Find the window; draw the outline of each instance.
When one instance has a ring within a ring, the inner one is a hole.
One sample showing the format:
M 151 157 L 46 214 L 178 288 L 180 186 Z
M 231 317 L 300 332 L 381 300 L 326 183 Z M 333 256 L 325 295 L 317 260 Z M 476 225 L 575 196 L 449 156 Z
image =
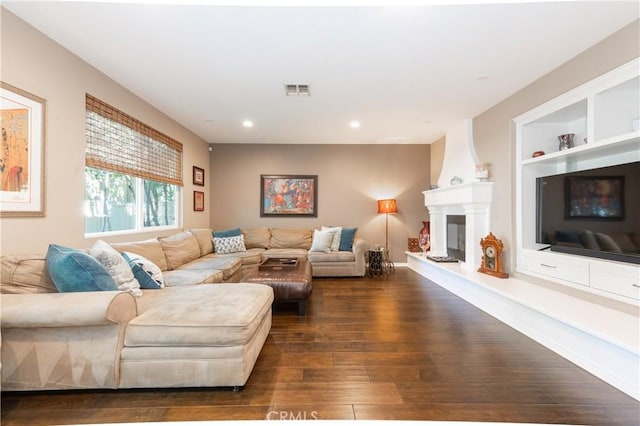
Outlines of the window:
M 146 230 L 161 227 L 177 227 L 179 222 L 180 188 L 182 184 L 182 145 L 111 106 L 87 94 L 86 121 L 85 213 L 85 233 L 89 234 L 109 232 Z

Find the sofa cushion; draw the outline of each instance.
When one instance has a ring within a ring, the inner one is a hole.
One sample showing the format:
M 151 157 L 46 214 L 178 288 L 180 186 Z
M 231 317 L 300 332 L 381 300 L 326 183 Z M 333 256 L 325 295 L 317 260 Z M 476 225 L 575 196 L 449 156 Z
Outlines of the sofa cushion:
M 218 231 L 213 231 L 213 236 L 216 237 L 224 238 L 229 237 L 236 237 L 242 235 L 242 232 L 240 228 L 235 228 L 226 230 Z
M 258 248 L 253 248 L 242 252 L 233 253 L 229 254 L 223 254 L 215 253 L 214 256 L 222 258 L 230 257 L 233 258 L 240 258 L 242 266 L 255 265 L 259 264 L 262 260 L 262 256 L 266 249 Z
M 327 230 L 333 233 L 333 236 L 331 244 L 331 251 L 339 251 L 340 243 L 341 241 L 342 227 L 338 227 L 332 226 L 333 227 L 322 226 L 320 230 L 325 231 Z
M 318 252 L 331 253 L 331 245 L 334 238 L 335 232 L 327 230 L 325 231 L 318 230 L 314 230 L 312 244 L 309 252 Z
M 309 252 L 308 258 L 309 262 L 313 263 L 340 262 L 355 262 L 355 256 L 353 252 L 349 251 L 340 251 L 338 252 L 325 253 L 315 252 Z
M 135 253 L 147 259 L 155 264 L 163 271 L 168 270 L 167 260 L 161 245 L 157 238 L 135 242 L 115 243 L 111 243 L 110 245 L 121 253 L 124 252 Z
M 342 230 L 339 251 L 353 251 L 353 244 L 357 228 L 343 228 Z
M 200 228 L 196 229 L 192 229 L 188 230 L 193 234 L 197 241 L 199 245 L 200 249 L 200 256 L 204 256 L 213 252 L 212 230 L 207 228 Z
M 213 242 L 216 253 L 224 254 L 231 253 L 242 252 L 247 250 L 244 244 L 243 235 L 228 237 L 213 237 Z
M 46 263 L 46 258 L 44 254 L 36 255 L 22 255 L 2 256 L 0 260 L 0 271 L 1 275 L 0 284 L 0 292 L 4 294 L 43 293 L 57 293 L 58 291 L 47 270 Z
M 180 269 L 175 270 L 167 271 L 163 271 L 163 274 L 165 282 L 165 288 L 170 287 L 178 287 L 193 286 L 201 284 L 208 284 L 223 283 L 223 272 L 219 270 L 202 270 Z
M 133 273 L 140 285 L 140 288 L 147 289 L 159 289 L 164 288 L 164 278 L 162 272 L 159 267 L 142 256 L 132 253 L 124 252 L 122 255 L 130 266 Z
M 144 297 L 137 299 L 139 315 L 128 323 L 125 338 L 125 347 L 176 347 L 209 346 L 233 346 L 246 344 L 256 332 L 262 318 L 271 307 L 273 299 L 273 290 L 267 285 L 241 283 L 239 284 L 223 284 L 212 286 L 198 286 L 186 288 L 167 288 L 159 292 L 146 292 Z
M 168 269 L 175 269 L 184 264 L 194 260 L 200 257 L 200 247 L 197 240 L 193 234 L 187 231 L 185 231 L 165 237 L 159 238 L 160 245 L 161 245 L 167 260 Z
M 259 227 L 257 228 L 246 228 L 242 229 L 242 233 L 244 237 L 245 247 L 248 249 L 257 248 L 261 248 L 268 249 L 271 239 L 271 230 L 267 227 Z
M 308 254 L 308 250 L 296 248 L 277 248 L 265 250 L 262 254 L 262 258 L 275 258 L 279 257 L 283 258 L 288 257 L 302 258 L 306 258 Z
M 291 229 L 273 228 L 271 231 L 271 239 L 269 248 L 292 248 L 305 249 L 307 250 L 311 248 L 312 240 L 312 229 Z
M 215 254 L 211 254 L 181 266 L 178 270 L 215 270 L 222 271 L 223 275 L 223 280 L 227 281 L 235 274 L 241 269 L 242 261 L 237 257 L 222 257 Z
M 85 252 L 54 244 L 50 244 L 46 256 L 47 268 L 56 287 L 61 292 L 108 291 L 118 290 L 117 284 L 105 268 L 94 258 Z
M 97 240 L 88 253 L 100 262 L 115 281 L 119 290 L 128 292 L 136 296 L 141 296 L 140 284 L 135 277 L 131 268 L 127 261 L 118 251 L 102 240 Z

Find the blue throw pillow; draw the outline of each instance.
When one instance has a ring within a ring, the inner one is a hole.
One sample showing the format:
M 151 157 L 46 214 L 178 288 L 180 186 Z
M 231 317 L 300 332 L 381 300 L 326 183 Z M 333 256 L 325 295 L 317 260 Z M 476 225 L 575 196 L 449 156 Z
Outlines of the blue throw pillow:
M 240 236 L 242 234 L 240 228 L 233 228 L 235 229 L 231 229 L 222 231 L 214 231 L 213 233 L 213 237 L 223 238 Z
M 342 231 L 339 249 L 341 251 L 353 251 L 353 243 L 355 235 L 357 228 L 343 228 Z
M 117 291 L 118 287 L 116 283 L 109 273 L 95 258 L 84 252 L 70 248 L 57 245 L 51 244 L 48 249 L 46 257 L 47 268 L 54 283 L 59 292 L 111 291 Z

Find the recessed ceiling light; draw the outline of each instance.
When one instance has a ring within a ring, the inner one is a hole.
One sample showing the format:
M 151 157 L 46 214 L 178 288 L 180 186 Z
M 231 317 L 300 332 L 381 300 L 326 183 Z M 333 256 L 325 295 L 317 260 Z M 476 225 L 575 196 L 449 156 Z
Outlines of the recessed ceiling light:
M 354 128 L 359 128 L 361 124 L 360 123 L 359 121 L 355 120 L 350 122 L 350 127 L 356 129 Z
M 248 128 L 250 128 L 254 126 L 254 123 L 250 120 L 244 120 L 242 123 L 243 127 Z

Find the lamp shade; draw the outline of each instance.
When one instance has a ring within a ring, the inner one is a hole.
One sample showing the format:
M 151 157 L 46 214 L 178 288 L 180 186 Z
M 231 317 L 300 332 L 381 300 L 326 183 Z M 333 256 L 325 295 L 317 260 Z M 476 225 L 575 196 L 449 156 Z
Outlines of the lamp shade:
M 378 200 L 377 203 L 377 213 L 397 213 L 397 207 L 396 200 L 394 199 L 386 199 L 382 200 Z

